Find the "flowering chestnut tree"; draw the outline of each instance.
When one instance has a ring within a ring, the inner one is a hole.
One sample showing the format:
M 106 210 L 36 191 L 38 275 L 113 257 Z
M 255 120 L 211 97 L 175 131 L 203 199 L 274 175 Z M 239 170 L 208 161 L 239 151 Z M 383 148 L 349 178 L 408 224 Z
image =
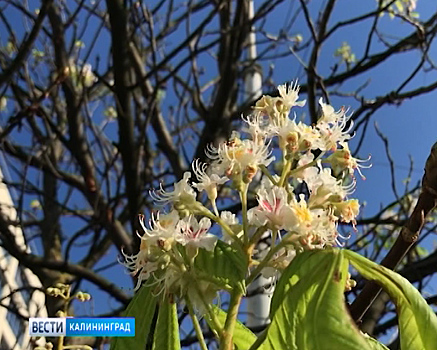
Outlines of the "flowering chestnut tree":
M 124 254 L 123 263 L 137 279 L 136 294 L 125 314 L 137 317 L 137 335 L 135 339 L 120 338 L 113 342 L 113 349 L 143 349 L 147 341 L 154 313 L 158 313 L 153 339 L 153 349 L 180 349 L 179 330 L 176 305 L 182 302 L 190 315 L 201 349 L 208 349 L 198 319 L 203 316 L 212 330 L 222 350 L 241 349 L 387 349 L 384 345 L 358 330 L 347 310 L 344 293 L 356 285 L 349 272 L 351 265 L 365 278 L 376 282 L 389 294 L 398 311 L 401 349 L 433 349 L 437 343 L 437 318 L 418 291 L 403 277 L 351 251 L 341 248 L 348 238 L 338 233 L 339 221 L 350 225 L 352 231 L 356 231 L 355 225 L 360 206 L 358 200 L 350 197 L 355 189 L 357 175 L 364 179 L 363 168 L 370 168 L 369 159 L 361 160 L 352 157 L 348 144 L 352 122 L 346 108 L 336 109 L 320 99 L 321 115 L 316 124 L 308 125 L 298 118 L 295 108 L 304 106 L 305 101 L 299 101 L 299 85 L 294 84 L 278 86 L 279 97 L 264 96 L 256 103 L 250 116 L 244 119 L 245 127 L 242 133 L 233 132 L 229 140 L 207 148 L 208 165 L 195 160 L 192 165 L 192 172 L 186 172 L 172 190 L 160 189 L 151 193 L 160 209 L 148 222 L 141 216 L 140 249 L 136 255 Z M 246 289 L 261 274 L 275 279 L 275 290 L 271 300 L 270 323 L 260 335 L 256 336 L 237 319 Z M 224 185 L 238 194 L 241 204 L 241 216 L 218 209 L 216 202 L 218 193 Z M 248 208 L 248 192 L 257 176 L 261 176 L 256 207 Z M 256 256 L 258 241 L 268 233 L 269 248 Z M 221 298 L 229 298 L 227 308 L 221 309 Z M 272 152 L 272 144 L 278 145 L 278 152 Z M 206 204 L 200 200 L 204 192 L 207 199 Z

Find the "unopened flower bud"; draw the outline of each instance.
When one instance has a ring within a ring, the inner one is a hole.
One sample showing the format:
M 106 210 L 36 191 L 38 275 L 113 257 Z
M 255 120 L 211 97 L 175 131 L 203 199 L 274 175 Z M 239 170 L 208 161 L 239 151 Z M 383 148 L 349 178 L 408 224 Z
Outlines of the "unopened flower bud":
M 156 252 L 156 248 L 155 246 L 154 253 L 148 255 L 147 260 L 146 258 L 147 262 L 149 262 L 153 263 L 158 261 L 160 257 L 161 257 L 160 252 Z
M 304 152 L 309 150 L 310 148 L 311 150 L 312 142 L 310 140 L 304 139 L 299 144 L 299 151 Z
M 276 98 L 275 105 L 276 110 L 280 113 L 285 111 L 283 109 L 287 107 L 285 106 L 282 99 L 278 98 Z
M 286 142 L 291 145 L 297 145 L 299 138 L 299 134 L 296 132 L 290 132 L 286 137 Z
M 292 152 L 295 152 L 297 149 L 299 141 L 299 136 L 297 132 L 291 132 L 286 136 L 287 150 L 288 150 Z
M 167 239 L 165 239 L 161 238 L 157 240 L 157 245 L 164 251 L 168 252 L 172 247 L 172 243 Z
M 298 240 L 302 247 L 304 247 L 308 246 L 308 238 L 306 237 L 302 237 L 304 236 L 298 238 L 300 239 Z
M 183 209 L 185 210 L 178 210 L 178 215 L 179 213 L 180 218 L 184 218 L 189 216 L 190 214 L 191 216 L 191 212 L 187 209 Z
M 147 241 L 145 239 L 141 239 L 140 246 L 140 251 L 143 251 L 147 249 L 148 245 L 147 246 Z
M 193 245 L 187 245 L 186 247 L 186 251 L 188 258 L 192 261 L 194 261 L 195 257 L 198 255 L 198 251 L 199 251 L 198 247 Z
M 336 215 L 340 215 L 343 221 L 347 223 L 352 222 L 354 223 L 356 217 L 359 213 L 359 207 L 360 209 L 359 201 L 356 199 L 353 199 L 349 200 L 336 203 L 333 203 L 335 209 L 334 214 Z
M 355 280 L 351 279 L 351 275 L 352 274 L 348 273 L 348 277 L 345 285 L 345 290 L 346 292 L 352 290 L 357 284 Z
M 332 155 L 327 158 L 331 163 L 333 167 L 338 167 L 343 169 L 348 168 L 350 167 L 351 159 L 351 154 L 349 149 L 340 149 L 335 151 Z
M 258 110 L 268 115 L 272 113 L 269 112 L 272 110 L 273 104 L 273 98 L 270 96 L 263 95 L 256 103 L 255 107 L 253 108 L 256 110 Z
M 334 194 L 334 195 L 329 196 L 328 201 L 333 202 L 341 202 L 343 199 L 343 197 L 338 194 Z
M 191 213 L 186 204 L 183 203 L 179 201 L 174 203 L 174 209 L 177 210 L 178 213 L 181 218 L 183 218 L 189 216 Z
M 186 210 L 186 205 L 180 202 L 176 202 L 175 204 L 174 202 L 174 209 L 178 211 L 181 211 Z
M 70 68 L 69 66 L 65 66 L 61 74 L 61 78 L 65 78 L 69 76 L 70 74 Z
M 49 287 L 48 289 L 47 287 L 47 293 L 48 295 L 56 297 L 60 295 L 61 294 L 61 290 L 58 288 Z
M 90 294 L 83 292 L 79 292 L 76 294 L 76 298 L 80 301 L 82 302 L 90 300 L 91 297 Z
M 232 181 L 232 185 L 237 191 L 241 191 L 240 192 L 244 190 L 244 186 L 246 185 L 243 180 L 241 174 L 234 174 L 232 177 L 233 183 Z
M 257 168 L 256 166 L 248 165 L 245 170 L 244 176 L 243 179 L 244 183 L 248 184 L 249 183 L 250 183 L 256 174 L 257 172 Z
M 168 266 L 171 261 L 171 259 L 169 255 L 165 254 L 166 255 L 162 255 L 157 261 L 159 262 L 161 270 L 162 269 L 163 269 L 167 266 Z

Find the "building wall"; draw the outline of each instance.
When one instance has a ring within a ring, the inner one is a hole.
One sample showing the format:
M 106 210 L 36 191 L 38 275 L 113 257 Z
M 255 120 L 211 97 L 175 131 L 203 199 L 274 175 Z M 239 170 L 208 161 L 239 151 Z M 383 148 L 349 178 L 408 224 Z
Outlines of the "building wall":
M 47 313 L 45 307 L 45 294 L 40 290 L 35 290 L 34 288 L 42 289 L 42 285 L 38 278 L 28 269 L 20 266 L 18 260 L 7 254 L 7 252 L 0 247 L 0 350 L 17 350 L 32 349 L 31 340 L 28 334 L 28 322 L 25 320 L 31 317 L 47 317 Z M 13 221 L 17 220 L 17 214 L 14 208 L 12 199 L 7 187 L 3 182 L 3 175 L 0 169 L 0 209 L 3 214 Z M 16 241 L 19 246 L 24 250 L 31 250 L 26 246 L 23 233 L 20 227 L 10 226 L 11 231 L 15 233 Z M 39 339 L 38 344 L 44 343 L 44 339 Z

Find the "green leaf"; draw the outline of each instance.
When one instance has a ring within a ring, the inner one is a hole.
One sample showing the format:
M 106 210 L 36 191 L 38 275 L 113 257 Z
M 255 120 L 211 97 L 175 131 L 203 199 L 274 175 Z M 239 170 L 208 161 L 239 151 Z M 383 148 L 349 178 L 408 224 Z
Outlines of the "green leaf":
M 262 343 L 264 350 L 289 349 L 334 350 L 370 350 L 375 348 L 368 343 L 364 337 L 355 326 L 346 309 L 344 297 L 344 289 L 348 274 L 348 260 L 344 258 L 342 250 L 329 250 L 305 252 L 298 255 L 284 272 L 278 283 L 272 299 L 271 323 L 257 344 Z M 251 350 L 257 349 L 256 344 Z
M 357 270 L 364 278 L 374 281 L 382 286 L 382 287 L 390 296 L 397 309 L 398 315 L 401 349 L 406 350 L 432 350 L 436 349 L 437 339 L 437 317 L 430 306 L 426 302 L 414 286 L 407 280 L 398 274 L 363 257 L 358 254 L 351 251 L 345 251 L 346 255 Z
M 135 337 L 118 337 L 113 339 L 110 350 L 140 349 L 144 349 L 147 341 L 147 338 L 155 311 L 156 307 L 156 298 L 152 293 L 152 288 L 143 285 L 135 295 L 127 307 L 122 316 L 135 318 Z
M 257 338 L 255 334 L 243 324 L 237 320 L 234 331 L 233 340 L 234 343 L 239 350 L 248 350 L 256 340 Z M 227 313 L 221 309 L 215 306 L 213 306 L 214 311 L 215 315 L 223 329 L 225 322 L 227 315 Z M 207 314 L 204 316 L 209 326 L 214 332 L 218 333 L 221 331 L 215 328 L 210 316 Z M 263 349 L 262 347 L 259 349 Z
M 363 334 L 364 337 L 370 347 L 371 350 L 389 350 L 389 348 L 375 339 L 366 334 Z
M 159 309 L 158 318 L 155 331 L 154 337 L 154 341 L 153 345 L 152 350 L 180 350 L 179 327 L 177 313 L 176 303 L 171 303 L 166 300 L 159 305 Z M 143 349 L 142 347 L 137 349 Z
M 210 252 L 204 249 L 200 249 L 194 263 L 200 278 L 210 281 L 225 289 L 230 290 L 236 287 L 243 291 L 245 291 L 244 279 L 247 271 L 247 262 L 243 254 L 240 250 L 221 241 L 218 241 L 213 252 Z
M 270 310 L 270 318 L 272 319 L 274 314 L 279 306 L 281 305 L 286 294 L 290 288 L 296 284 L 299 280 L 300 276 L 304 276 L 310 273 L 312 268 L 305 262 L 311 259 L 322 259 L 321 254 L 314 257 L 311 257 L 316 254 L 316 251 L 310 251 L 303 254 L 299 254 L 295 257 L 293 261 L 283 273 L 281 277 L 275 286 L 275 290 L 272 298 Z

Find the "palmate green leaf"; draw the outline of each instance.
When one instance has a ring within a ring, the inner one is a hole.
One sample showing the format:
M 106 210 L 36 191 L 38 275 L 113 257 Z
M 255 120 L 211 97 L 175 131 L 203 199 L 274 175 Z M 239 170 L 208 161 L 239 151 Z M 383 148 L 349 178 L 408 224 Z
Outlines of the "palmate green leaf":
M 218 241 L 213 252 L 210 252 L 204 249 L 200 249 L 194 263 L 196 270 L 199 274 L 200 278 L 210 281 L 225 289 L 230 290 L 236 287 L 244 291 L 245 289 L 244 279 L 247 271 L 247 262 L 243 254 L 240 250 L 221 241 Z
M 389 350 L 389 348 L 375 339 L 365 334 L 363 335 L 371 350 Z
M 152 287 L 150 287 L 143 285 L 135 295 L 127 307 L 122 316 L 127 317 L 135 317 L 135 337 L 116 337 L 112 342 L 110 350 L 142 349 L 144 349 L 147 341 L 147 335 L 149 334 L 150 328 L 154 315 L 156 307 L 157 299 L 152 293 Z
M 274 293 L 272 297 L 271 305 L 270 310 L 270 319 L 272 319 L 274 314 L 279 306 L 282 304 L 284 297 L 290 288 L 298 282 L 301 276 L 305 276 L 311 272 L 312 267 L 305 263 L 309 259 L 323 259 L 323 255 L 318 255 L 314 257 L 311 257 L 317 253 L 317 251 L 309 251 L 304 254 L 299 254 L 293 259 L 293 263 L 289 265 L 287 269 L 284 271 L 276 285 Z
M 372 280 L 381 285 L 384 290 L 390 295 L 391 299 L 396 306 L 398 314 L 401 350 L 435 350 L 437 347 L 437 318 L 430 306 L 426 302 L 421 295 L 410 282 L 398 274 L 363 257 L 351 251 L 345 251 L 345 255 L 349 258 L 352 264 L 363 277 L 369 280 Z
M 155 331 L 154 336 L 154 340 L 152 350 L 180 350 L 179 328 L 176 303 L 172 303 L 166 300 L 164 300 L 159 306 L 159 310 L 157 322 Z M 137 349 L 143 349 L 142 347 Z
M 233 341 L 238 350 L 248 350 L 256 340 L 257 338 L 255 334 L 243 324 L 237 320 L 234 331 Z M 222 328 L 223 328 L 227 315 L 227 313 L 221 309 L 213 305 L 214 312 Z M 209 326 L 214 332 L 219 333 L 219 330 L 214 327 L 214 324 L 207 313 L 204 317 L 207 322 Z M 263 350 L 263 347 L 258 348 Z
M 320 350 L 368 350 L 375 349 L 356 328 L 346 309 L 344 297 L 344 289 L 348 271 L 348 260 L 344 258 L 342 250 L 330 250 L 305 252 L 298 255 L 284 272 L 279 281 L 272 299 L 271 323 L 258 342 L 264 346 L 264 350 L 274 350 L 278 349 L 289 350 L 299 350 L 303 349 Z M 254 345 L 251 350 L 258 349 Z

